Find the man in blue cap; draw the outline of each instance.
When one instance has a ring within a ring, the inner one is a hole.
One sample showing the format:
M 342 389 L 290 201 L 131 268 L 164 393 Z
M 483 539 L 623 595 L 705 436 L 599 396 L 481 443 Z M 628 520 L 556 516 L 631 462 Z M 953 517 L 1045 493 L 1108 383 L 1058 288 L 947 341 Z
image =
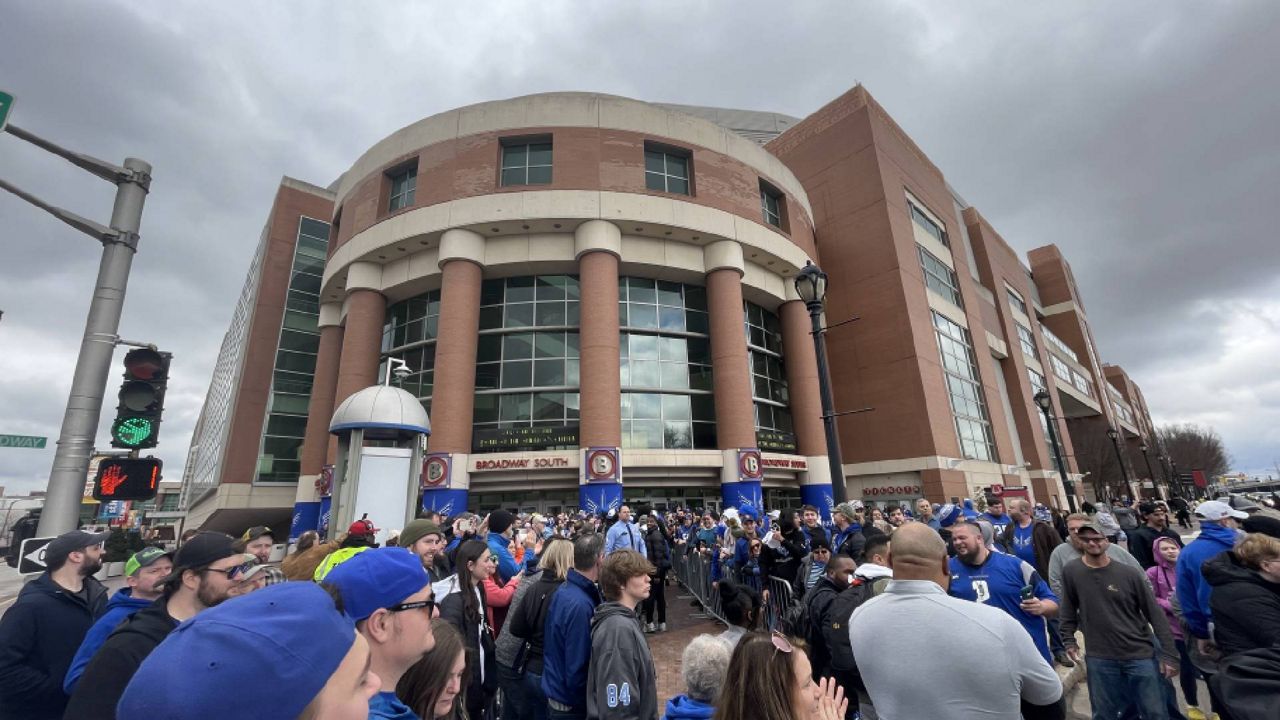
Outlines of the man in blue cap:
M 418 716 L 395 695 L 395 688 L 403 674 L 436 645 L 430 621 L 436 613 L 430 578 L 418 557 L 398 547 L 371 549 L 357 555 L 333 569 L 323 583 L 336 589 L 341 596 L 346 614 L 356 623 L 356 629 L 369 645 L 371 670 L 382 680 L 383 690 L 369 700 L 368 717 L 372 720 L 418 720 Z
M 258 720 L 292 720 L 296 718 L 324 718 L 328 720 L 363 720 L 369 716 L 370 699 L 382 685 L 378 675 L 370 669 L 370 652 L 365 638 L 355 631 L 352 620 L 338 609 L 331 595 L 311 582 L 290 582 L 271 586 L 224 603 L 180 624 L 143 662 L 125 690 L 116 709 L 119 717 L 153 720 L 223 720 L 227 718 L 254 718 Z

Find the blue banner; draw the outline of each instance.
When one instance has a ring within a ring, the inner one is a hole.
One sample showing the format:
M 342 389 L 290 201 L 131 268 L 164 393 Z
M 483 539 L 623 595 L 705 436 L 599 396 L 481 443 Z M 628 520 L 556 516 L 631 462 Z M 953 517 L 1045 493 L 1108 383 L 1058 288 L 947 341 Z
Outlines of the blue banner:
M 748 480 L 722 484 L 722 495 L 723 505 L 725 509 L 732 507 L 738 509 L 740 513 L 744 510 L 748 510 L 758 519 L 763 515 L 763 508 L 761 483 L 756 480 Z
M 423 490 L 422 501 L 422 509 L 439 512 L 447 518 L 467 510 L 468 491 L 464 489 L 441 488 Z
M 329 536 L 329 528 L 332 502 L 331 497 L 326 495 L 321 498 L 319 505 L 319 515 L 317 525 L 317 530 L 321 537 L 331 539 L 336 539 L 336 535 L 331 538 Z
M 831 516 L 834 506 L 834 502 L 831 484 L 814 484 L 810 485 L 800 485 L 800 492 L 802 505 L 812 505 L 818 508 L 821 516 L 821 521 L 825 526 L 831 522 Z
M 594 482 L 580 485 L 580 506 L 582 510 L 595 515 L 618 511 L 622 504 L 622 484 L 610 482 Z
M 318 530 L 321 510 L 321 501 L 310 501 L 308 502 L 296 502 L 294 508 L 289 535 L 289 543 L 294 543 L 302 533 L 311 530 Z

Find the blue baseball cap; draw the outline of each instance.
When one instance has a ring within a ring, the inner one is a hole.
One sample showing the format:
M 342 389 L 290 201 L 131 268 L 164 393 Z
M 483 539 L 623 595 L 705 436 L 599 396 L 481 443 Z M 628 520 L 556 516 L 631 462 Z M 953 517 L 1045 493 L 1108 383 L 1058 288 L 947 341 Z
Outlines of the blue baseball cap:
M 117 717 L 156 720 L 218 720 L 240 717 L 292 719 L 297 717 L 322 689 L 355 643 L 354 622 L 336 609 L 332 596 L 311 582 L 286 582 L 231 599 L 202 612 L 177 626 L 140 665 L 117 705 Z
M 430 585 L 431 581 L 419 557 L 404 548 L 392 547 L 370 549 L 355 556 L 330 571 L 323 581 L 339 590 L 347 614 L 356 622 L 366 619 L 377 610 L 394 606 Z

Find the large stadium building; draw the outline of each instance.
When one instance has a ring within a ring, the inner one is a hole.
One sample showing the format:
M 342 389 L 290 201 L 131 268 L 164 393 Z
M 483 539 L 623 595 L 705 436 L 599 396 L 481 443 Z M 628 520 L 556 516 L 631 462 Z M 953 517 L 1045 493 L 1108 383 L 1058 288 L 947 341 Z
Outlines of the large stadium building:
M 1039 247 L 1024 261 L 860 85 L 802 120 L 772 113 L 655 104 L 596 93 L 548 93 L 452 109 L 407 126 L 372 146 L 328 189 L 287 178 L 280 185 L 224 345 L 189 454 L 182 497 L 189 527 L 242 527 L 317 515 L 318 484 L 337 457 L 329 427 L 335 408 L 354 392 L 388 381 L 419 398 L 432 422 L 422 483 L 424 506 L 441 508 L 606 509 L 622 501 L 671 506 L 830 504 L 831 486 L 810 317 L 792 281 L 808 261 L 829 273 L 826 339 L 847 496 L 890 503 L 922 496 L 941 502 L 1003 488 L 1064 509 L 1091 493 L 1071 441 L 1098 428 L 1117 428 L 1134 495 L 1154 473 L 1129 458 L 1153 433 L 1141 392 L 1120 367 L 1102 365 L 1070 266 L 1054 246 Z M 1040 389 L 1048 391 L 1068 477 L 1058 473 L 1044 415 L 1032 400 Z

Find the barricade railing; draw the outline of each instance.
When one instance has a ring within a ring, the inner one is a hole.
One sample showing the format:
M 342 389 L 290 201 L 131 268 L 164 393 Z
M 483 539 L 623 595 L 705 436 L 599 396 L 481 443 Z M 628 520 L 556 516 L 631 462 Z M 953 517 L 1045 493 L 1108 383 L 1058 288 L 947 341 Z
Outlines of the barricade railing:
M 677 581 L 697 600 L 705 614 L 727 624 L 720 606 L 719 594 L 715 590 L 715 580 L 712 576 L 712 563 L 709 555 L 694 551 L 687 554 L 678 554 L 673 563 Z M 787 611 L 797 600 L 791 583 L 781 578 L 734 572 L 728 563 L 722 563 L 720 567 L 722 573 L 732 573 L 737 582 L 760 593 L 764 604 L 762 621 L 765 628 L 770 631 L 780 629 L 781 622 Z

